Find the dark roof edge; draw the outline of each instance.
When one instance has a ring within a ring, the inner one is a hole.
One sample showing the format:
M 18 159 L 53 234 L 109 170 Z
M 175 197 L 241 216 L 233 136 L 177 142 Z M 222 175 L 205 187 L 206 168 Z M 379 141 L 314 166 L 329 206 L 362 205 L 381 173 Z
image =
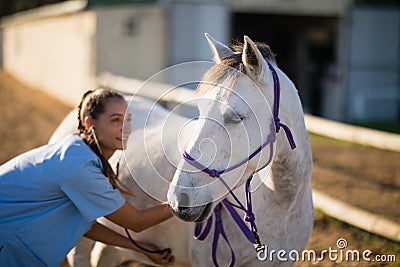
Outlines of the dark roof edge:
M 54 17 L 62 15 L 77 13 L 86 9 L 88 5 L 88 0 L 69 0 L 71 1 L 66 1 L 54 4 L 47 5 L 29 10 L 16 13 L 15 14 L 3 17 L 0 22 L 0 27 L 4 28 L 42 19 Z

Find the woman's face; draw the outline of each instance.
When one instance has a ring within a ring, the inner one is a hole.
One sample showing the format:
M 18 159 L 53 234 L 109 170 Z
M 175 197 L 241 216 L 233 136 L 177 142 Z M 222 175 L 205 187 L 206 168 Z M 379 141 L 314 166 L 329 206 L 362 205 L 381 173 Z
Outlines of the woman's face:
M 131 132 L 131 114 L 127 113 L 127 105 L 125 100 L 115 97 L 105 100 L 105 111 L 99 115 L 97 119 L 92 120 L 93 127 L 101 149 L 104 156 L 108 158 L 117 150 L 121 150 L 126 146 L 127 140 Z

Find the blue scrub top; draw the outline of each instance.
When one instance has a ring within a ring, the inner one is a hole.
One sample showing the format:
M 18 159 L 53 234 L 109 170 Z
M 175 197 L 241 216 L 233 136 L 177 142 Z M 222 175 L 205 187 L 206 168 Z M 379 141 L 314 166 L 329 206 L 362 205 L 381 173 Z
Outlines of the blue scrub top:
M 0 266 L 58 266 L 62 261 L 68 252 L 90 228 L 97 218 L 110 214 L 120 208 L 126 202 L 120 192 L 111 185 L 108 178 L 102 172 L 102 165 L 99 158 L 77 134 L 73 134 L 54 144 L 40 147 L 20 155 L 1 166 L 0 167 Z

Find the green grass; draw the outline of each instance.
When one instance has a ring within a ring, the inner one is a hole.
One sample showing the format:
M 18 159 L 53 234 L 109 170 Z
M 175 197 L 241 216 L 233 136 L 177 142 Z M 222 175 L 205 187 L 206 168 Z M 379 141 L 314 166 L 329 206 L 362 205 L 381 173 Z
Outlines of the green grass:
M 332 145 L 349 146 L 363 146 L 355 143 L 343 140 L 340 140 L 325 136 L 309 132 L 309 134 L 310 142 L 314 144 Z

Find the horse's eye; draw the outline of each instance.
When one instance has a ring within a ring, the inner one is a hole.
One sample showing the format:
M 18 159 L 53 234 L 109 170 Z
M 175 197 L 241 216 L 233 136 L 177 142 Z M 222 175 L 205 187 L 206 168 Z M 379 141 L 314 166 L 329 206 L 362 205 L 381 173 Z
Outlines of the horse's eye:
M 225 114 L 224 113 L 223 119 L 224 117 L 224 123 L 227 124 L 235 124 L 239 123 L 243 121 L 244 117 L 234 112 L 229 112 Z

